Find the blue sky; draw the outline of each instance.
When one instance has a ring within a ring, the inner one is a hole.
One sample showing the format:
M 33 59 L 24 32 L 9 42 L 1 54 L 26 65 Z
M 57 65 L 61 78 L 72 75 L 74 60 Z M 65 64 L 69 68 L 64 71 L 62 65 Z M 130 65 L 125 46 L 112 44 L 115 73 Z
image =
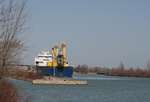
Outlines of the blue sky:
M 47 50 L 51 48 L 54 44 L 58 42 L 65 41 L 68 43 L 69 60 L 71 64 L 75 65 L 80 64 L 87 64 L 91 66 L 107 66 L 112 67 L 118 66 L 121 61 L 128 67 L 144 67 L 146 61 L 150 60 L 150 46 L 149 48 L 150 40 L 150 5 L 150 0 L 28 0 L 29 18 L 28 23 L 29 29 L 27 32 L 27 50 L 25 58 L 25 63 L 32 64 L 35 56 L 42 50 Z

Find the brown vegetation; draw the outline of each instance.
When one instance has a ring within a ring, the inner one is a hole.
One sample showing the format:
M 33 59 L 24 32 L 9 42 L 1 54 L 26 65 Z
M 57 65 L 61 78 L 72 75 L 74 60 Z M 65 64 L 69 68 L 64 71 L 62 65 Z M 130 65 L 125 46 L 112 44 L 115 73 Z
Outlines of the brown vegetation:
M 9 68 L 7 72 L 8 73 L 5 73 L 6 78 L 7 77 L 16 78 L 14 79 L 28 80 L 30 81 L 36 79 L 42 78 L 42 76 L 41 76 L 35 72 L 30 71 L 16 68 Z
M 20 56 L 23 51 L 24 44 L 22 40 L 21 39 L 20 40 L 18 35 L 22 34 L 24 29 L 24 27 L 26 20 L 26 15 L 25 10 L 26 0 L 0 0 L 0 102 L 19 102 L 19 101 L 16 89 L 11 83 L 3 79 L 5 78 L 2 77 L 10 77 L 19 78 L 26 79 L 24 78 L 31 79 L 29 78 L 34 78 L 37 76 L 33 73 L 28 73 L 26 74 L 22 71 L 15 71 L 15 69 L 8 69 L 8 65 L 9 66 L 13 64 L 14 65 L 20 62 Z
M 1 71 L 0 75 L 3 76 L 3 75 L 7 70 L 7 66 L 11 64 L 15 64 L 19 62 L 20 61 L 19 59 L 21 54 L 20 54 L 23 50 L 23 41 L 19 39 L 18 35 L 20 35 L 23 31 L 25 23 L 26 14 L 25 13 L 25 8 L 26 0 L 0 0 L 0 67 Z
M 14 85 L 9 82 L 5 80 L 0 80 L 0 102 L 19 102 L 18 94 L 15 87 L 14 86 Z

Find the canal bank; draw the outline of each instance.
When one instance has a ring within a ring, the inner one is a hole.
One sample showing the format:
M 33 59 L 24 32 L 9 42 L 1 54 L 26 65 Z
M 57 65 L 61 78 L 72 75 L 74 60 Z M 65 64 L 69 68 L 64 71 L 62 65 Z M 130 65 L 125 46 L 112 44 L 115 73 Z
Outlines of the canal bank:
M 149 88 L 150 83 L 150 79 L 144 78 L 131 78 L 125 77 L 127 78 L 121 77 L 113 77 L 101 76 L 97 76 L 91 75 L 93 76 L 87 76 L 81 75 L 83 76 L 75 76 L 72 78 L 79 79 L 84 79 L 88 80 L 88 85 L 42 85 L 34 85 L 31 83 L 27 81 L 18 80 L 12 79 L 11 82 L 15 84 L 18 89 L 20 93 L 25 93 L 31 97 L 32 102 L 150 102 L 150 91 L 149 93 L 150 87 Z

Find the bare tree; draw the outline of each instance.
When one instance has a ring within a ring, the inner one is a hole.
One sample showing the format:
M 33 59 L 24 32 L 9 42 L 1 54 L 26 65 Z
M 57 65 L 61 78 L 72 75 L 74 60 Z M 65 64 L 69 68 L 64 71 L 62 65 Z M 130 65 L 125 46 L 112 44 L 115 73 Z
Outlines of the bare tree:
M 122 70 L 126 69 L 125 68 L 123 62 L 120 62 L 120 63 L 118 68 Z
M 150 70 L 150 61 L 149 59 L 146 63 L 146 68 L 149 72 Z
M 20 60 L 18 60 L 20 53 L 21 51 L 22 53 L 23 43 L 19 38 L 18 36 L 23 32 L 24 27 L 26 19 L 25 20 L 26 16 L 25 9 L 26 4 L 26 0 L 0 0 L 0 64 L 1 76 L 6 70 L 8 65 L 17 63 Z

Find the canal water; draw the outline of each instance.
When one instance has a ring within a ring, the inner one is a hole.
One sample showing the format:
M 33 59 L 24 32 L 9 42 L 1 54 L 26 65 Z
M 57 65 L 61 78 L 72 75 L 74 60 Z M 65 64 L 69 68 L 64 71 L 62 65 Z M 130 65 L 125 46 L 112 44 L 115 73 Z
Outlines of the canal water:
M 31 101 L 32 102 L 150 102 L 150 79 L 146 78 L 138 78 L 118 77 L 113 77 L 93 75 L 79 75 L 81 76 L 76 76 L 73 78 L 77 79 L 88 80 L 88 85 L 32 85 L 30 82 L 12 79 L 9 80 L 13 83 L 14 83 L 19 91 L 20 95 L 24 97 L 22 98 L 28 97 Z

